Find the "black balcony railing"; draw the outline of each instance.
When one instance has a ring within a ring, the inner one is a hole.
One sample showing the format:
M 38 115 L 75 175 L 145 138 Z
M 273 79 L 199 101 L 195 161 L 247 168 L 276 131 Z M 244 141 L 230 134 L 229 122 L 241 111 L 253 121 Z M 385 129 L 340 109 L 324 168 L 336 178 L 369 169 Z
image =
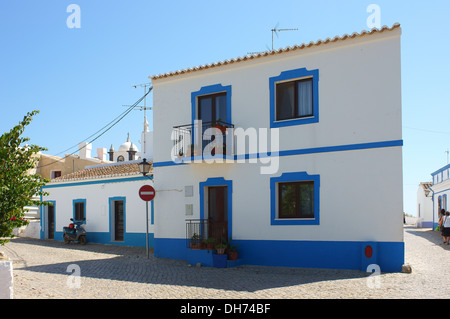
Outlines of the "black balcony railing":
M 234 155 L 234 147 L 233 143 L 234 139 L 234 125 L 223 121 L 207 122 L 196 121 L 195 123 L 186 125 L 175 126 L 173 129 L 173 135 L 172 137 L 174 141 L 173 156 L 178 158 L 190 157 L 216 155 L 222 154 L 225 155 Z
M 201 249 L 208 248 L 207 245 L 208 243 L 212 244 L 227 243 L 228 222 L 219 222 L 206 219 L 191 219 L 186 221 L 186 246 L 189 248 Z

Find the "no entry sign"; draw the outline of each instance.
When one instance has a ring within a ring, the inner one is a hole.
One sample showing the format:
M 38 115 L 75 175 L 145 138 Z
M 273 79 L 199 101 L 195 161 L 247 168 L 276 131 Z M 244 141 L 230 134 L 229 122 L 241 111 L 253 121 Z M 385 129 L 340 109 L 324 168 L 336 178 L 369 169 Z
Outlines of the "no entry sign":
M 148 185 L 143 185 L 139 190 L 139 194 L 140 198 L 144 201 L 151 201 L 154 199 L 156 192 L 154 188 L 152 186 Z

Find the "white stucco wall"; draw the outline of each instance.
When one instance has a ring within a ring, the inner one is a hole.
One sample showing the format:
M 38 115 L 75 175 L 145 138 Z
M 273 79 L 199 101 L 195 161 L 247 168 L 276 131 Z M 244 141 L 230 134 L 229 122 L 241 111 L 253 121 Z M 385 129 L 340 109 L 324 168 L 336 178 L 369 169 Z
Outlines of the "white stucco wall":
M 397 147 L 389 147 L 280 157 L 280 169 L 274 175 L 261 175 L 258 164 L 191 164 L 180 166 L 154 166 L 156 189 L 182 189 L 191 184 L 194 188 L 194 197 L 186 198 L 182 192 L 161 194 L 155 201 L 156 221 L 155 238 L 185 238 L 185 218 L 199 218 L 199 183 L 213 177 L 222 177 L 233 182 L 233 238 L 239 239 L 366 241 L 403 241 L 402 149 Z M 302 68 L 319 70 L 319 123 L 279 128 L 281 151 L 402 140 L 401 122 L 400 29 L 392 31 L 297 51 L 153 81 L 154 91 L 154 139 L 154 160 L 157 164 L 170 162 L 173 143 L 170 139 L 173 126 L 191 123 L 191 93 L 199 91 L 203 87 L 218 84 L 232 87 L 232 125 L 244 128 L 268 128 L 270 124 L 269 103 L 269 78 L 277 76 L 284 71 Z M 270 226 L 270 179 L 287 172 L 303 172 L 320 175 L 320 225 Z M 194 213 L 192 217 L 185 217 L 185 204 L 193 204 Z
M 138 191 L 144 184 L 153 185 L 153 181 L 146 179 L 141 179 L 134 181 L 130 181 L 125 178 L 121 180 L 120 178 L 112 178 L 99 181 L 91 180 L 54 184 L 49 188 L 44 189 L 51 194 L 43 198 L 46 201 L 55 201 L 55 232 L 63 232 L 63 227 L 68 226 L 74 213 L 73 200 L 78 199 L 86 199 L 86 229 L 88 234 L 93 232 L 100 233 L 106 233 L 110 232 L 110 207 L 109 199 L 116 197 L 125 197 L 125 233 L 146 233 L 146 218 L 145 220 L 146 203 L 139 197 Z M 42 224 L 46 238 L 48 234 L 45 209 L 44 210 Z M 153 234 L 153 225 L 149 222 L 149 232 Z M 149 204 L 149 220 L 151 217 Z
M 12 261 L 0 258 L 0 299 L 13 299 L 14 295 L 13 294 L 13 265 Z

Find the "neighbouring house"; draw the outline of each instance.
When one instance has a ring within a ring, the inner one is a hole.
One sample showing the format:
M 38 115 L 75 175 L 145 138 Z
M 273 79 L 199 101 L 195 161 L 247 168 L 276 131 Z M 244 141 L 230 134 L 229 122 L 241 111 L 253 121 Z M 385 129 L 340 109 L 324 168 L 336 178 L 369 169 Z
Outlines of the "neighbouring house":
M 401 29 L 398 23 L 390 28 L 386 27 L 237 58 L 168 73 L 151 76 L 153 88 L 153 127 L 155 140 L 153 170 L 155 186 L 154 253 L 156 257 L 167 258 L 210 264 L 211 250 L 192 249 L 199 240 L 232 241 L 239 253 L 238 264 L 318 268 L 367 269 L 368 265 L 376 264 L 385 272 L 400 271 L 404 261 L 403 218 L 401 83 Z
M 88 242 L 146 247 L 146 203 L 139 198 L 138 191 L 145 184 L 153 185 L 153 181 L 147 177 L 143 177 L 138 168 L 138 161 L 129 161 L 127 162 L 97 165 L 78 172 L 58 177 L 42 189 L 50 194 L 42 199 L 52 204 L 41 208 L 41 226 L 40 239 L 46 239 L 63 240 L 63 227 L 68 226 L 70 219 L 79 220 L 85 219 Z M 153 204 L 149 208 L 149 246 L 153 247 Z
M 49 180 L 74 172 L 85 169 L 85 167 L 106 162 L 106 157 L 101 157 L 101 151 L 106 152 L 106 149 L 98 149 L 97 151 L 99 155 L 97 158 L 92 158 L 90 154 L 92 146 L 87 143 L 80 143 L 79 148 L 80 155 L 73 154 L 67 155 L 64 158 L 47 154 L 44 154 L 40 152 L 34 155 L 38 158 L 37 166 L 26 173 L 31 174 L 37 174 Z M 15 235 L 21 237 L 40 238 L 40 210 L 39 206 L 29 206 L 24 208 L 29 211 L 25 214 L 25 218 L 30 222 L 28 225 L 15 230 Z M 36 197 L 33 199 L 37 200 L 40 198 Z
M 142 161 L 140 156 L 144 156 L 151 164 L 153 157 L 152 134 L 149 130 L 148 123 L 145 118 L 141 142 L 143 147 L 142 153 L 128 140 L 119 147 L 119 151 L 112 154 L 112 161 L 106 163 L 88 166 L 84 169 L 55 178 L 42 189 L 50 194 L 42 199 L 52 204 L 40 208 L 40 239 L 46 239 L 63 240 L 63 228 L 71 222 L 70 218 L 77 220 L 85 219 L 88 242 L 146 247 L 146 203 L 139 196 L 138 191 L 144 185 L 153 185 L 152 177 L 143 177 L 137 165 Z M 149 246 L 153 247 L 154 217 L 153 203 L 150 202 L 148 219 L 149 227 Z M 102 159 L 106 159 L 106 149 L 101 149 Z M 80 157 L 90 157 L 89 151 L 90 147 L 85 148 L 87 154 Z
M 56 156 L 40 153 L 38 153 L 39 161 L 33 173 L 41 175 L 41 176 L 50 180 L 72 173 L 82 170 L 89 166 L 107 163 L 106 156 L 102 155 L 102 152 L 106 154 L 106 149 L 97 149 L 98 157 L 91 157 L 92 144 L 87 143 L 79 143 L 79 154 L 68 154 L 63 157 Z
M 430 188 L 432 186 L 432 182 L 420 182 L 417 193 L 417 227 L 432 228 L 433 226 L 433 193 Z
M 439 214 L 442 209 L 446 211 L 450 209 L 448 206 L 448 197 L 450 197 L 450 164 L 447 165 L 432 173 L 431 172 L 432 180 L 432 184 L 429 188 L 432 192 L 432 202 L 433 200 L 432 209 L 432 227 L 433 229 L 438 226 L 439 218 Z

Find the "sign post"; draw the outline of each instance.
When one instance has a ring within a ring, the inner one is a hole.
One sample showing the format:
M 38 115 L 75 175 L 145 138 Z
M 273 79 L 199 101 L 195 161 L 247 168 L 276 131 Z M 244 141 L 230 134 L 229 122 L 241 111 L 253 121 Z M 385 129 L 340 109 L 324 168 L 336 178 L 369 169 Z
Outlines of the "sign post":
M 142 200 L 146 202 L 146 244 L 147 258 L 149 258 L 149 250 L 148 225 L 148 203 L 153 200 L 156 194 L 155 190 L 152 186 L 148 185 L 143 185 L 139 190 L 139 195 Z

